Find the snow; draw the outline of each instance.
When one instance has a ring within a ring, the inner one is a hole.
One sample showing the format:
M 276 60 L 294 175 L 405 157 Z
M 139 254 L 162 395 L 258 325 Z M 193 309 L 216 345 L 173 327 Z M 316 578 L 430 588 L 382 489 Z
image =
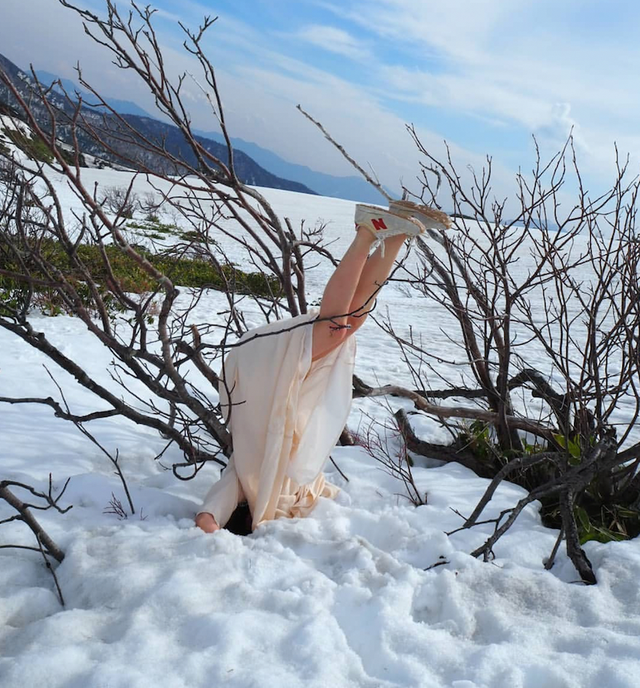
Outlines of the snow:
M 336 501 L 323 500 L 308 519 L 267 522 L 248 538 L 221 532 L 209 536 L 193 527 L 192 517 L 218 471 L 211 465 L 190 482 L 179 482 L 163 466 L 180 457 L 177 453 L 153 460 L 164 444 L 158 434 L 122 419 L 97 420 L 90 428 L 107 449 L 118 453 L 138 513 L 122 520 L 106 511 L 113 494 L 124 503 L 123 490 L 109 460 L 71 425 L 55 418 L 47 406 L 3 406 L 0 424 L 1 478 L 24 481 L 46 491 L 50 472 L 56 492 L 71 478 L 60 505 L 74 504 L 68 513 L 40 512 L 36 515 L 67 556 L 56 572 L 67 606 L 60 606 L 51 577 L 37 552 L 0 548 L 0 687 L 208 688 L 212 686 L 495 688 L 636 688 L 640 683 L 640 541 L 585 545 L 599 582 L 585 588 L 562 550 L 551 572 L 542 568 L 558 533 L 543 527 L 533 503 L 498 544 L 492 564 L 468 556 L 491 532 L 490 524 L 446 536 L 462 524 L 458 512 L 469 513 L 488 484 L 460 465 L 427 461 L 414 469 L 418 487 L 428 496 L 426 505 L 414 508 L 402 494 L 402 485 L 358 447 L 337 447 L 332 455 L 349 482 L 329 465 L 329 479 L 343 489 Z M 60 397 L 43 366 L 47 359 L 5 331 L 0 331 L 0 385 L 3 395 Z M 349 243 L 352 230 L 353 202 L 263 189 L 279 215 L 291 217 L 292 223 L 326 221 L 338 256 Z M 388 308 L 398 328 L 417 327 L 437 350 L 452 355 L 437 305 L 389 285 L 380 296 L 379 314 Z M 81 323 L 67 316 L 34 318 L 35 325 L 108 386 L 110 357 Z M 357 372 L 367 381 L 411 383 L 394 344 L 372 321 L 359 334 Z M 354 401 L 349 426 L 365 428 L 369 418 L 385 419 L 389 411 L 371 399 Z M 95 410 L 91 395 L 48 364 L 75 410 Z M 487 510 L 488 517 L 513 504 L 526 493 L 519 487 L 504 483 Z M 125 187 L 130 177 L 126 172 L 86 170 L 88 183 Z M 32 535 L 18 523 L 0 526 L 1 541 L 32 545 Z M 309 274 L 309 294 L 317 300 L 329 273 L 324 265 Z M 434 421 L 412 419 L 419 434 L 432 442 L 444 439 Z M 199 305 L 203 318 L 224 308 L 221 295 L 213 292 Z M 70 191 L 59 182 L 65 204 L 78 205 Z M 259 313 L 249 308 L 247 322 L 259 324 Z M 0 519 L 11 514 L 2 502 Z M 411 404 L 391 399 L 394 408 Z

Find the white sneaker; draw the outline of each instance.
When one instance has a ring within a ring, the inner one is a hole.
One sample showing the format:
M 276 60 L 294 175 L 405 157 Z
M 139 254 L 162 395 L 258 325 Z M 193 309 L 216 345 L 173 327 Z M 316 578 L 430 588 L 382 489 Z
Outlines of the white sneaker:
M 378 244 L 391 236 L 403 235 L 410 236 L 417 236 L 425 231 L 421 222 L 408 215 L 401 215 L 392 210 L 388 210 L 375 206 L 357 204 L 355 214 L 355 224 L 357 229 L 365 228 L 372 233 Z
M 451 228 L 452 224 L 451 218 L 444 212 L 425 205 L 421 205 L 408 200 L 399 200 L 397 201 L 391 201 L 389 205 L 390 211 L 405 218 L 412 218 L 417 220 L 427 229 L 433 229 L 441 231 Z

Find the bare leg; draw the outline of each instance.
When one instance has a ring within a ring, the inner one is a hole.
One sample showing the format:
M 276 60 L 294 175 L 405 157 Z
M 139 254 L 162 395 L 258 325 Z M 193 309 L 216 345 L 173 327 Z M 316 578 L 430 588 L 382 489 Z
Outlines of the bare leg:
M 313 327 L 312 358 L 314 360 L 322 357 L 341 344 L 349 334 L 348 326 L 348 317 L 332 317 L 349 313 L 352 302 L 362 273 L 366 263 L 371 245 L 376 238 L 365 228 L 357 231 L 353 241 L 326 285 L 320 307 L 319 318 L 331 318 L 333 319 L 315 323 Z
M 353 313 L 360 309 L 356 314 L 348 319 L 351 334 L 361 327 L 365 320 L 369 311 L 373 308 L 375 296 L 389 276 L 394 265 L 397 256 L 407 238 L 403 235 L 386 238 L 384 256 L 381 255 L 381 246 L 369 257 L 362 272 L 351 303 L 347 312 Z
M 312 359 L 317 360 L 337 347 L 351 334 L 361 326 L 366 318 L 366 313 L 373 305 L 372 297 L 388 277 L 398 253 L 407 237 L 403 235 L 389 237 L 385 242 L 385 256 L 381 256 L 381 248 L 377 249 L 372 256 L 368 258 L 368 252 L 375 238 L 366 229 L 357 230 L 354 240 L 327 284 L 321 303 L 319 317 L 323 318 L 359 311 L 356 316 L 337 318 L 315 324 L 313 334 Z

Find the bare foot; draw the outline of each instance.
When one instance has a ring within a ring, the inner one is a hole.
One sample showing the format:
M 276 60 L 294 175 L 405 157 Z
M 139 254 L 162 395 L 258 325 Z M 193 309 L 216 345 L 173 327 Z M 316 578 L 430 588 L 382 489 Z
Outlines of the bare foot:
M 195 521 L 196 526 L 203 530 L 206 533 L 212 533 L 218 531 L 220 527 L 211 513 L 200 513 L 196 516 Z

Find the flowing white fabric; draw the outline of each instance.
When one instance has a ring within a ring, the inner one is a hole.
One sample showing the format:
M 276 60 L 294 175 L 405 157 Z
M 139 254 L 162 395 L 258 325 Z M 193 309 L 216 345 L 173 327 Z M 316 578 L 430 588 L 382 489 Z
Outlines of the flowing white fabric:
M 232 349 L 225 358 L 220 387 L 220 398 L 233 440 L 233 456 L 220 481 L 214 485 L 205 499 L 201 512 L 212 513 L 223 526 L 240 499 L 247 499 L 253 518 L 253 528 L 263 521 L 281 517 L 304 516 L 313 508 L 319 496 L 334 497 L 338 489 L 326 483 L 322 471 L 331 451 L 337 442 L 348 417 L 352 393 L 352 378 L 355 356 L 355 337 L 350 337 L 330 353 L 312 363 L 311 358 L 313 321 L 319 312 L 314 309 L 308 313 L 289 320 L 274 322 L 246 333 L 241 339 L 242 345 Z

